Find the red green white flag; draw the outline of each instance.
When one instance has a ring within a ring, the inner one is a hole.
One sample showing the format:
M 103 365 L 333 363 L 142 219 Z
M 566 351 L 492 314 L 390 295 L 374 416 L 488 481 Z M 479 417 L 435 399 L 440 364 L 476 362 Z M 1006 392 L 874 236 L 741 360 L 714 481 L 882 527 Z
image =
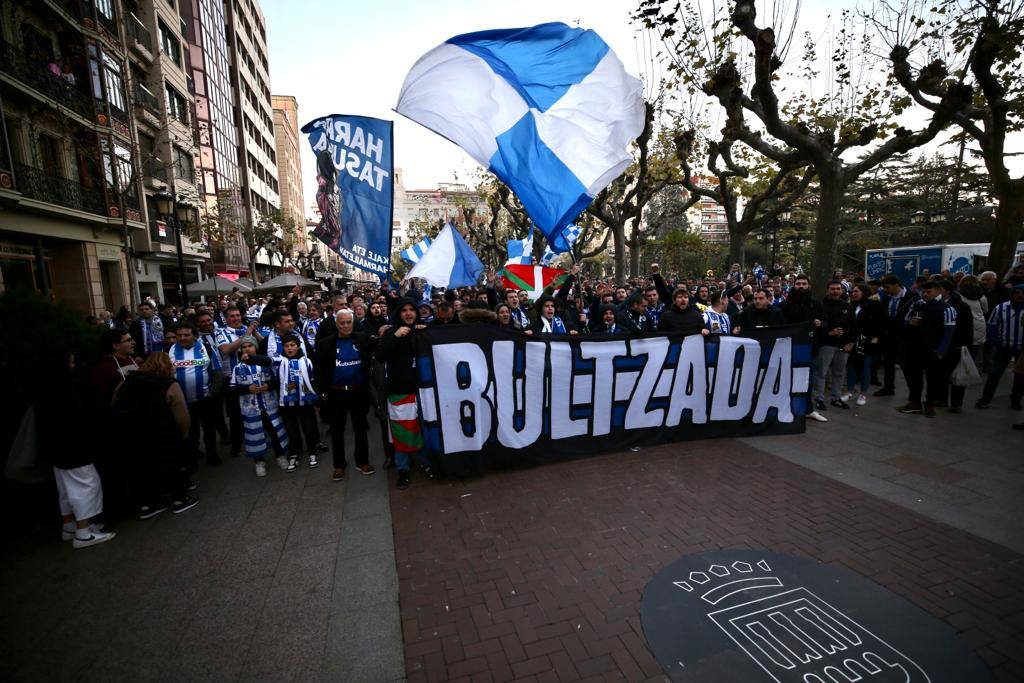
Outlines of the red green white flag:
M 535 300 L 541 296 L 545 288 L 553 285 L 557 287 L 563 282 L 567 274 L 564 270 L 540 266 L 526 265 L 506 265 L 502 273 L 505 289 L 523 290 L 530 293 L 530 298 Z

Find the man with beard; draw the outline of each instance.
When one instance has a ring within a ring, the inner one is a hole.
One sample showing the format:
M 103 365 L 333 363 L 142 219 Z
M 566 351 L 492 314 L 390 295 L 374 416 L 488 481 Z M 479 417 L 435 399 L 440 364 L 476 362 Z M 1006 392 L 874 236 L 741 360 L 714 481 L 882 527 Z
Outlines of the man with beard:
M 695 308 L 690 305 L 690 298 L 688 289 L 684 286 L 676 288 L 673 294 L 671 307 L 662 312 L 658 325 L 658 330 L 666 332 L 679 332 L 687 335 L 700 333 L 705 335 L 709 333 L 705 326 L 703 317 Z
M 735 326 L 732 330 L 733 334 L 744 334 L 756 329 L 785 325 L 785 320 L 781 312 L 775 307 L 771 305 L 770 294 L 766 289 L 759 289 L 754 294 L 754 303 L 742 311 L 736 319 Z
M 817 349 L 816 334 L 821 327 L 825 316 L 821 303 L 812 297 L 809 278 L 805 275 L 798 275 L 794 280 L 786 300 L 779 307 L 786 324 L 804 324 L 812 341 L 813 348 Z M 828 422 L 826 418 L 816 409 L 812 409 L 806 416 L 820 422 Z

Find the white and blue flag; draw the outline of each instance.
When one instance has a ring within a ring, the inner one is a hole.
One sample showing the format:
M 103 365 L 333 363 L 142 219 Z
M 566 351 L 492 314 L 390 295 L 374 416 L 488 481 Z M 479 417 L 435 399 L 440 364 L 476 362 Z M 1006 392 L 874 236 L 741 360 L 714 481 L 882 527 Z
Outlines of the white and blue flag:
M 521 240 L 507 240 L 507 250 L 508 258 L 505 265 L 532 265 L 533 260 L 532 256 L 533 252 L 533 232 L 531 230 L 527 237 Z
M 418 262 L 420 258 L 424 255 L 429 248 L 432 242 L 431 237 L 425 237 L 425 238 L 413 245 L 407 249 L 400 252 L 400 256 L 403 260 L 414 264 Z
M 575 225 L 567 225 L 561 232 L 558 238 L 549 242 L 540 261 L 541 265 L 550 267 L 558 255 L 569 251 L 580 235 L 581 229 Z
M 456 143 L 513 190 L 549 242 L 561 237 L 561 229 L 582 212 L 596 195 L 632 163 L 627 147 L 643 131 L 645 112 L 641 82 L 626 72 L 620 60 L 596 32 L 552 22 L 528 28 L 490 30 L 456 36 L 422 56 L 408 73 L 395 110 Z
M 432 286 L 450 288 L 476 285 L 484 268 L 482 263 L 456 229 L 449 222 L 433 241 L 426 253 L 422 255 L 406 277 L 423 279 Z

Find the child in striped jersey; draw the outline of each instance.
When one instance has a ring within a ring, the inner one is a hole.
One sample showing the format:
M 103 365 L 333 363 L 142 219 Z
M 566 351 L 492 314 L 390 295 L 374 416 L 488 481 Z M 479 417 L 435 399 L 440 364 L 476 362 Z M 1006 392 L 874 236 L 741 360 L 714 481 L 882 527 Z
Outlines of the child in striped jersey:
M 309 467 L 314 468 L 318 465 L 317 454 L 317 445 L 320 441 L 314 404 L 318 397 L 312 386 L 311 376 L 313 372 L 311 360 L 303 354 L 301 340 L 296 335 L 287 335 L 282 339 L 283 357 L 278 365 L 279 395 L 280 412 L 285 425 L 291 452 L 288 459 L 287 471 L 291 472 L 296 469 L 305 438 Z
M 246 335 L 239 340 L 239 362 L 232 371 L 230 385 L 238 398 L 244 426 L 244 444 L 246 453 L 255 463 L 256 476 L 266 476 L 265 458 L 271 446 L 277 455 L 279 467 L 287 469 L 285 453 L 288 443 L 283 421 L 278 411 L 278 399 L 276 391 L 278 380 L 271 368 L 272 363 L 268 357 L 257 355 L 257 341 L 254 337 Z

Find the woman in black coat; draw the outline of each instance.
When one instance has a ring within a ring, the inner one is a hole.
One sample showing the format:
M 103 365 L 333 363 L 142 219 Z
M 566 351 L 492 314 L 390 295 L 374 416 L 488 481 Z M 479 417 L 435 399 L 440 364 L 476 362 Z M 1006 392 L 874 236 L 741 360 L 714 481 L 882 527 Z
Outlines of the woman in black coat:
M 852 398 L 855 388 L 859 386 L 859 393 L 856 399 L 856 405 L 861 406 L 866 405 L 866 396 L 870 383 L 872 365 L 878 357 L 880 350 L 879 342 L 885 332 L 889 320 L 883 305 L 877 298 L 872 296 L 870 288 L 865 284 L 857 284 L 851 290 L 850 301 L 855 317 L 855 340 L 847 366 L 847 392 L 842 398 L 844 402 Z

